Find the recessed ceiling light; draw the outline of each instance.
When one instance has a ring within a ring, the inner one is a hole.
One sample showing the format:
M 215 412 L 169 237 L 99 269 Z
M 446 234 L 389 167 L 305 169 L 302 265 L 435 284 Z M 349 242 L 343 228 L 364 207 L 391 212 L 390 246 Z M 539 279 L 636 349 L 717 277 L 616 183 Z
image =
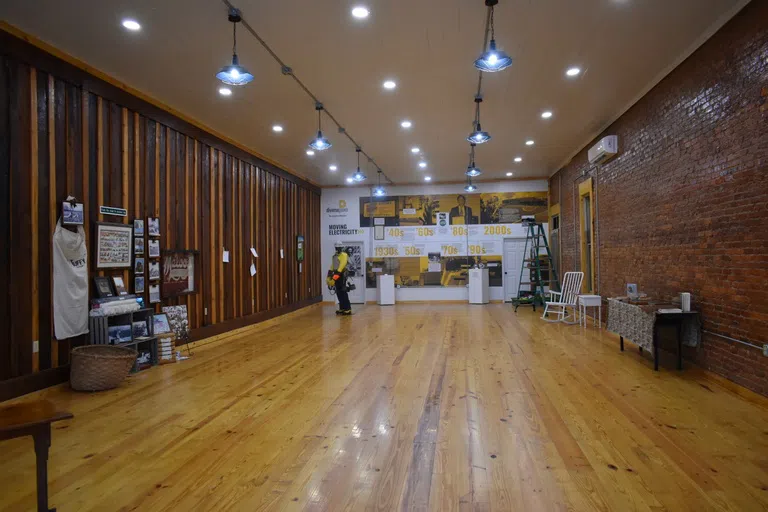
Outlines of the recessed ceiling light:
M 517 164 L 518 163 L 522 162 L 522 157 L 515 157 L 514 160 Z
M 127 29 L 133 31 L 137 31 L 141 29 L 141 25 L 136 21 L 132 19 L 124 19 L 122 22 L 122 26 Z
M 513 173 L 511 172 L 507 172 L 506 175 L 508 177 L 512 177 L 513 175 Z
M 412 146 L 411 151 L 414 154 L 418 154 L 420 152 L 420 148 L 418 147 L 413 147 Z
M 403 120 L 400 124 L 402 128 L 403 128 L 407 129 L 412 127 L 412 122 L 408 120 Z
M 220 88 L 219 89 L 219 94 L 223 96 L 230 96 L 232 93 L 231 89 L 230 89 L 226 87 L 222 87 Z
M 541 117 L 544 119 L 548 119 L 552 117 L 553 115 L 554 114 L 550 111 L 545 111 L 541 113 Z
M 272 130 L 277 133 L 283 132 L 283 127 L 280 125 L 273 125 Z
M 528 140 L 524 143 L 528 146 L 533 146 L 535 144 L 534 140 Z
M 347 183 L 353 183 L 354 181 L 355 180 L 351 177 L 347 177 L 346 180 Z
M 386 89 L 391 90 L 395 89 L 397 85 L 395 81 L 393 80 L 387 80 L 383 82 L 382 86 Z
M 352 9 L 351 13 L 355 18 L 360 19 L 364 19 L 368 17 L 370 13 L 369 9 L 364 6 L 356 6 Z
M 337 166 L 335 165 L 330 165 L 329 168 L 330 171 L 335 172 L 337 170 Z
M 578 67 L 571 67 L 566 71 L 566 75 L 569 77 L 574 77 L 578 76 L 581 72 L 581 69 Z
M 312 150 L 307 150 L 306 153 L 308 156 L 314 156 L 315 154 L 316 153 Z
M 425 175 L 424 180 L 428 182 L 431 181 L 432 178 L 430 176 L 426 176 Z
M 420 163 L 418 164 L 420 168 L 425 168 L 427 167 L 427 163 L 423 161 L 422 162 L 418 162 Z

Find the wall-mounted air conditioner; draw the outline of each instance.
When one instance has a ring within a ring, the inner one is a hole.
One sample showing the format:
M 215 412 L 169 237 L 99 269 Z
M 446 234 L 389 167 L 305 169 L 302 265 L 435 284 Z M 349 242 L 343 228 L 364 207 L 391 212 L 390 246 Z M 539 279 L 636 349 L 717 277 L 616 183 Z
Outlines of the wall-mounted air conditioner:
M 591 164 L 600 164 L 605 162 L 616 155 L 618 150 L 618 137 L 614 135 L 612 136 L 607 136 L 602 139 L 596 144 L 588 150 L 588 159 Z

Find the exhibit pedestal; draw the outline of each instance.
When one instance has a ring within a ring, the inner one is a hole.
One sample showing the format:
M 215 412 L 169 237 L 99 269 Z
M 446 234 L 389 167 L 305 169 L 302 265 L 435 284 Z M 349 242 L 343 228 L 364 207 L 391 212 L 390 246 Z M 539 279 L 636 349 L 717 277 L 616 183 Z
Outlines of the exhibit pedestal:
M 382 274 L 377 277 L 377 303 L 380 305 L 395 305 L 395 296 L 394 275 Z
M 469 304 L 487 304 L 490 302 L 489 291 L 489 273 L 488 269 L 485 268 L 481 269 L 469 269 Z

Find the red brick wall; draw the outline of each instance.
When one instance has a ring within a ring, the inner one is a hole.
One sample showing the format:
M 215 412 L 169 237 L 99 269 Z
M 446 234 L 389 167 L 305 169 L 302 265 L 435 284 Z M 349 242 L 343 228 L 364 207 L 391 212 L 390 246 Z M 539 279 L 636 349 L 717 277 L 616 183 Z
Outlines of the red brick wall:
M 671 298 L 686 290 L 692 293 L 694 308 L 701 311 L 704 330 L 760 345 L 768 342 L 768 21 L 768 1 L 754 0 L 550 180 L 551 202 L 561 204 L 562 271 L 573 270 L 580 267 L 577 201 L 578 183 L 590 176 L 596 180 L 597 228 L 599 239 L 599 293 L 604 297 L 624 295 L 626 283 L 638 283 L 639 288 L 650 295 Z M 687 352 L 687 358 L 750 389 L 768 396 L 768 359 L 760 351 L 705 332 L 701 348 Z M 599 170 L 587 163 L 587 149 L 604 135 L 619 135 L 619 155 Z

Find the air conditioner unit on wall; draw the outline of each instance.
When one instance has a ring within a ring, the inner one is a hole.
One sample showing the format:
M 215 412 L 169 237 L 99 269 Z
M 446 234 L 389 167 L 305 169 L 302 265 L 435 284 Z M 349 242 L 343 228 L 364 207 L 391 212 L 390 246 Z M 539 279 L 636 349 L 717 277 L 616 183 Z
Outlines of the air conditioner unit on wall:
M 614 135 L 612 136 L 607 136 L 602 139 L 596 144 L 588 150 L 588 159 L 591 164 L 600 164 L 605 162 L 616 155 L 618 150 L 618 137 Z

